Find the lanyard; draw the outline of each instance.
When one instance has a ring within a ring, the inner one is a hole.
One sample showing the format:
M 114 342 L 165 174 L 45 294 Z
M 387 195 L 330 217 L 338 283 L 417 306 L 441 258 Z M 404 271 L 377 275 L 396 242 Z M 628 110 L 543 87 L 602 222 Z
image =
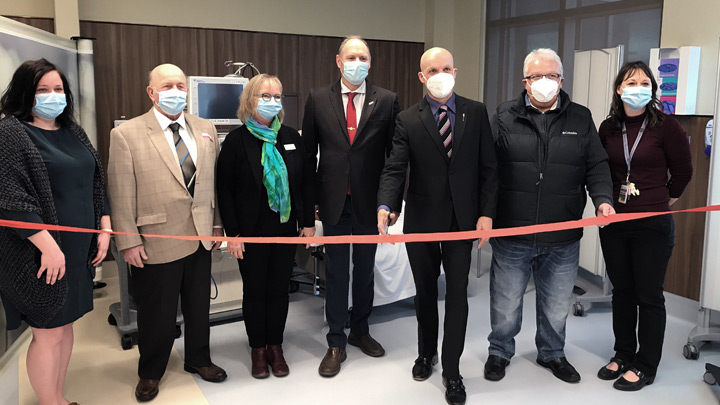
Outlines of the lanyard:
M 648 121 L 647 117 L 645 117 L 633 146 L 629 152 L 628 147 L 627 132 L 625 122 L 623 122 L 622 131 L 623 137 L 624 155 L 627 166 L 627 171 L 626 182 L 630 181 L 629 180 L 629 176 L 631 165 L 631 161 L 637 147 L 642 137 L 646 127 Z

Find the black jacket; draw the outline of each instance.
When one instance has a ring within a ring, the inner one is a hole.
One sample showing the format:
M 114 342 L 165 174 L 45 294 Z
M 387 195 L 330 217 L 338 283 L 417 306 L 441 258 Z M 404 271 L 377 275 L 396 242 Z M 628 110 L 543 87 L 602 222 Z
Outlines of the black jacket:
M 224 228 L 228 236 L 262 236 L 270 228 L 276 228 L 277 224 L 261 223 L 261 208 L 268 208 L 267 194 L 263 181 L 263 167 L 261 163 L 261 143 L 243 126 L 230 132 L 224 141 L 217 162 L 216 187 L 220 212 Z M 298 222 L 293 225 L 294 229 L 314 226 L 314 207 L 312 201 L 310 182 L 312 178 L 312 167 L 305 153 L 300 135 L 293 129 L 283 125 L 278 132 L 276 147 L 282 156 L 287 168 L 291 202 L 291 218 Z
M 590 111 L 584 107 L 571 101 L 566 92 L 560 91 L 560 109 L 543 114 L 526 105 L 525 90 L 518 99 L 506 102 L 499 106 L 492 123 L 499 168 L 500 187 L 495 228 L 504 228 L 582 219 L 587 197 L 586 188 L 596 208 L 603 203 L 612 204 L 612 188 L 607 155 L 599 139 Z M 561 231 L 514 236 L 513 240 L 536 246 L 560 246 L 579 240 L 582 236 L 582 228 Z
M 487 112 L 484 104 L 456 95 L 455 126 L 453 130 L 452 158 L 447 157 L 429 104 L 425 97 L 417 104 L 398 114 L 392 151 L 383 171 L 378 196 L 378 205 L 387 205 L 394 211 L 400 211 L 400 207 L 394 202 L 402 197 L 408 164 L 410 169 L 404 224 L 404 233 L 451 232 L 452 215 L 455 214 L 460 231 L 474 230 L 479 216 L 495 217 L 497 190 L 496 160 Z
M 319 147 L 320 157 L 315 183 L 315 204 L 319 205 L 319 214 L 322 221 L 333 225 L 338 222 L 346 199 L 348 186 L 351 188 L 353 213 L 361 224 L 372 227 L 376 226 L 376 200 L 380 175 L 392 144 L 396 116 L 400 109 L 397 94 L 366 82 L 366 94 L 354 141 L 350 145 L 346 117 L 342 99 L 340 80 L 330 86 L 311 90 L 305 106 L 302 136 L 313 164 L 317 162 L 316 158 Z

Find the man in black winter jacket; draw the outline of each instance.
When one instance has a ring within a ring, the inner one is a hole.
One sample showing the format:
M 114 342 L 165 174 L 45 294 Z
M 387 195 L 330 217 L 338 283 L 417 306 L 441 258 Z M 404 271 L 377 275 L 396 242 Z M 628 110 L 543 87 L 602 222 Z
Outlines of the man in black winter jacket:
M 607 216 L 614 213 L 612 206 L 612 186 L 606 152 L 602 146 L 589 110 L 571 101 L 567 93 L 561 90 L 563 78 L 562 62 L 552 49 L 536 49 L 526 57 L 523 69 L 525 90 L 519 98 L 500 105 L 492 122 L 497 158 L 500 185 L 495 228 L 502 228 L 576 220 L 582 218 L 588 192 L 599 215 Z M 515 352 L 515 337 L 521 328 L 523 298 L 530 276 L 534 277 L 536 292 L 537 329 L 536 333 L 537 363 L 551 370 L 557 378 L 571 383 L 580 381 L 580 376 L 564 355 L 565 325 L 579 262 L 579 247 L 582 229 L 568 230 L 490 239 L 493 252 L 490 286 L 492 331 L 489 336 L 489 357 L 484 370 L 486 379 L 496 381 L 504 377 L 506 368 Z

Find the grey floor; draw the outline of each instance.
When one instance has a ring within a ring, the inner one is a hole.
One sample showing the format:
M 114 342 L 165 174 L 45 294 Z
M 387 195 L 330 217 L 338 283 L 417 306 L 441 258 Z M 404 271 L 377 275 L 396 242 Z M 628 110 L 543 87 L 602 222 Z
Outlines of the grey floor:
M 536 352 L 534 346 L 535 294 L 532 290 L 526 294 L 523 329 L 517 338 L 517 353 L 507 370 L 507 376 L 500 383 L 484 380 L 482 371 L 487 355 L 487 336 L 490 330 L 489 313 L 488 274 L 477 278 L 472 274 L 470 281 L 470 312 L 465 350 L 461 360 L 461 370 L 468 395 L 468 404 L 599 404 L 625 402 L 636 404 L 720 404 L 720 388 L 706 384 L 702 379 L 705 362 L 720 364 L 720 344 L 707 345 L 701 349 L 699 361 L 686 360 L 682 355 L 682 347 L 697 318 L 698 303 L 667 293 L 668 320 L 662 364 L 654 384 L 634 393 L 618 392 L 611 387 L 612 382 L 599 380 L 595 373 L 613 355 L 610 304 L 597 304 L 583 317 L 568 316 L 566 355 L 582 376 L 580 384 L 567 384 L 557 379 L 548 371 L 535 364 Z M 371 334 L 384 345 L 387 353 L 383 358 L 369 358 L 353 347 L 348 346 L 348 358 L 338 376 L 328 379 L 319 376 L 316 370 L 326 349 L 321 298 L 299 292 L 292 295 L 284 346 L 291 373 L 284 378 L 253 379 L 250 375 L 250 356 L 243 322 L 212 327 L 211 344 L 213 360 L 227 370 L 230 379 L 220 384 L 211 384 L 195 378 L 211 405 L 246 403 L 346 404 L 443 404 L 444 400 L 440 369 L 436 367 L 431 378 L 423 383 L 412 380 L 410 370 L 416 355 L 416 323 L 411 299 L 375 308 L 371 320 Z M 176 347 L 182 355 L 183 347 L 182 339 L 177 339 Z M 439 301 L 440 315 L 445 311 Z

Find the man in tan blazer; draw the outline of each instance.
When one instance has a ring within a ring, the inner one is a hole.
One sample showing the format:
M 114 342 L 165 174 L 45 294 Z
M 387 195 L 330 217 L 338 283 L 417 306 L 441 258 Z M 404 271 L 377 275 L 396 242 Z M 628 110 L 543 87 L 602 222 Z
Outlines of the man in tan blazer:
M 147 93 L 153 104 L 152 109 L 112 130 L 108 166 L 108 186 L 115 231 L 145 234 L 223 236 L 219 212 L 216 208 L 215 168 L 219 147 L 215 127 L 208 121 L 182 112 L 186 104 L 186 76 L 177 66 L 167 64 L 156 67 L 151 73 Z M 225 380 L 226 372 L 211 362 L 209 348 L 209 301 L 211 252 L 219 243 L 176 240 L 117 235 L 116 242 L 124 258 L 131 266 L 133 294 L 137 304 L 139 361 L 138 374 L 140 379 L 135 392 L 138 401 L 145 402 L 154 399 L 158 392 L 159 381 L 165 371 L 174 340 L 177 302 L 180 296 L 185 323 L 185 371 L 199 374 L 205 381 L 218 382 Z

